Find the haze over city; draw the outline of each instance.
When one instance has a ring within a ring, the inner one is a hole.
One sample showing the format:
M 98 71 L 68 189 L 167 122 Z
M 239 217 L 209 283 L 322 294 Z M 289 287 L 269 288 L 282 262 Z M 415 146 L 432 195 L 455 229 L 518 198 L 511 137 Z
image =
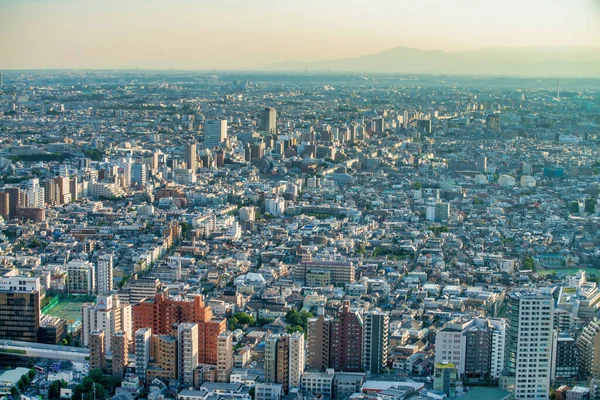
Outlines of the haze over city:
M 381 0 L 368 3 L 357 0 L 308 0 L 304 2 L 272 0 L 251 1 L 239 0 L 207 1 L 176 0 L 168 1 L 151 0 L 101 1 L 58 0 L 50 2 L 30 0 L 0 0 L 0 69 L 67 68 L 216 69 L 286 69 L 303 68 L 310 63 L 371 55 L 400 46 L 420 50 L 438 50 L 450 52 L 490 49 L 503 49 L 500 60 L 518 57 L 505 49 L 532 48 L 550 50 L 556 53 L 548 59 L 554 60 L 566 49 L 576 49 L 592 58 L 597 56 L 600 40 L 600 12 L 595 0 L 526 0 L 508 0 L 501 3 L 489 1 Z M 569 74 L 577 74 L 576 68 L 571 68 Z

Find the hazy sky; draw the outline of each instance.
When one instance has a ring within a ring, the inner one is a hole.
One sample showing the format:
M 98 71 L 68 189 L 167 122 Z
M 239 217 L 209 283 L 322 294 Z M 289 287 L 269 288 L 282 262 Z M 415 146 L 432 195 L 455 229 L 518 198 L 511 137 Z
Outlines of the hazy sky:
M 0 0 L 0 69 L 35 68 L 181 68 L 191 69 L 255 67 L 288 60 L 316 61 L 371 54 L 398 46 L 405 46 L 423 49 L 459 50 L 503 46 L 515 47 L 532 46 L 558 47 L 567 46 L 600 46 L 600 0 L 262 0 Z

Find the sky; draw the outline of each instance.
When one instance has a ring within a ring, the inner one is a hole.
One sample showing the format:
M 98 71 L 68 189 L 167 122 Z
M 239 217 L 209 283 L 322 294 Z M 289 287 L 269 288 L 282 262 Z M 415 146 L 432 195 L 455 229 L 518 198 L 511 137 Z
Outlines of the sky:
M 368 55 L 399 46 L 430 50 L 456 51 L 495 47 L 600 47 L 600 0 L 297 0 L 0 0 L 0 69 L 68 68 L 233 69 L 255 68 L 289 60 L 310 62 Z

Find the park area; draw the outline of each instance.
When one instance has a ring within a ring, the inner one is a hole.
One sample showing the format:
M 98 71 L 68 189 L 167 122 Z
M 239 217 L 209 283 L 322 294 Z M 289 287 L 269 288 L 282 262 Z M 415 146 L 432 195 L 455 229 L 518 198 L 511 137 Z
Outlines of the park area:
M 597 277 L 600 276 L 600 269 L 594 268 L 558 268 L 554 269 L 539 269 L 537 272 L 541 275 L 548 275 L 554 273 L 558 275 L 564 274 L 569 275 L 576 275 L 579 270 L 585 271 L 588 277 L 595 276 Z

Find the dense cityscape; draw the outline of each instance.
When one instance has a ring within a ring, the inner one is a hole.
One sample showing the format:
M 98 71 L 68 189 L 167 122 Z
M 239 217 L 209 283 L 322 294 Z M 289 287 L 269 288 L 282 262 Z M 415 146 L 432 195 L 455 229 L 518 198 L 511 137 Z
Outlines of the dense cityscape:
M 302 71 L 286 73 L 151 71 L 11 70 L 0 76 L 0 399 L 292 400 L 527 399 L 598 400 L 600 396 L 600 92 L 599 80 L 321 73 Z

